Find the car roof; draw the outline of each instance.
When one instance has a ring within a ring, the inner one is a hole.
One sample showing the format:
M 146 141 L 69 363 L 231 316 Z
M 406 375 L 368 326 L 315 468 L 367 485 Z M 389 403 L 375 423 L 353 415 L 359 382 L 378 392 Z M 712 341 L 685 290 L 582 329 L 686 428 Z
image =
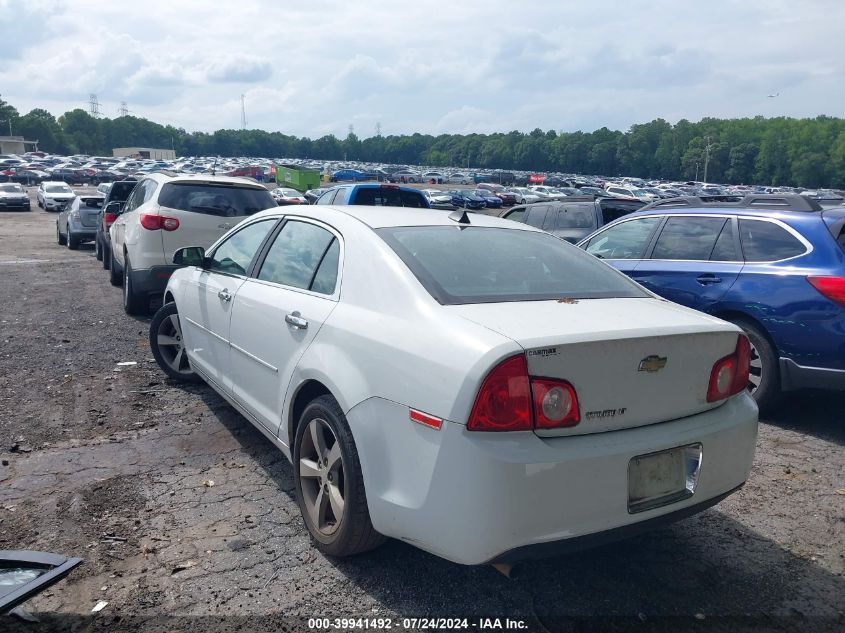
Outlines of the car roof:
M 640 209 L 622 217 L 618 221 L 622 221 L 638 217 L 649 216 L 684 215 L 733 215 L 745 217 L 773 218 L 788 222 L 799 222 L 811 219 L 820 219 L 821 211 L 814 212 L 781 210 L 772 208 L 746 208 L 725 206 L 709 207 L 686 207 L 682 208 L 674 207 L 657 207 L 649 209 Z
M 458 214 L 462 214 L 463 210 L 454 211 L 405 207 L 372 206 L 362 205 L 318 205 L 297 208 L 289 213 L 325 221 L 327 215 L 337 214 L 354 219 L 373 229 L 396 227 L 425 226 L 456 226 L 496 227 L 537 232 L 543 232 L 533 227 L 485 214 L 466 213 L 469 224 L 463 224 L 449 217 Z M 280 208 L 264 210 L 252 217 L 262 215 L 277 215 L 286 212 Z
M 263 185 L 252 179 L 243 177 L 223 176 L 200 174 L 179 174 L 177 175 L 160 170 L 149 173 L 145 177 L 167 182 L 178 183 L 196 182 L 201 183 L 236 184 L 240 186 L 249 186 L 258 189 L 267 189 Z

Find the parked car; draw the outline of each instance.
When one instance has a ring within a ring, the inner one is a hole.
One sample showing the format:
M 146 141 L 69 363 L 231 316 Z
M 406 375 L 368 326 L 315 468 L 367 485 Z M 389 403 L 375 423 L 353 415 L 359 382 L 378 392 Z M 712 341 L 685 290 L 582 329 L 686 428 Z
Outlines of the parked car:
M 330 182 L 335 182 L 350 181 L 357 182 L 366 180 L 367 178 L 366 174 L 360 170 L 348 169 L 343 169 L 333 172 L 330 178 Z
M 541 197 L 526 187 L 510 187 L 506 191 L 514 194 L 519 204 L 532 204 L 540 201 Z
M 133 178 L 114 182 L 107 185 L 100 185 L 108 187 L 98 219 L 95 243 L 95 254 L 97 259 L 101 261 L 104 269 L 109 269 L 111 259 L 110 255 L 111 243 L 109 229 L 123 209 L 123 205 L 130 195 L 138 181 Z
M 610 185 L 606 187 L 607 192 L 612 195 L 628 198 L 636 198 L 648 203 L 658 199 L 658 196 L 643 189 L 632 187 L 625 187 L 617 185 Z
M 514 193 L 508 192 L 503 185 L 492 183 L 480 183 L 477 188 L 490 191 L 502 201 L 502 206 L 511 206 L 517 203 L 517 197 Z
M 98 185 L 96 189 L 98 193 L 102 194 L 103 196 L 107 195 L 111 186 L 111 182 L 106 182 L 108 183 L 102 183 Z
M 823 208 L 811 200 L 792 195 L 750 195 L 734 203 L 708 202 L 697 197 L 661 200 L 608 226 L 585 239 L 578 245 L 616 267 L 652 291 L 672 301 L 733 322 L 745 331 L 752 345 L 750 390 L 762 408 L 773 408 L 781 391 L 807 387 L 845 389 L 845 258 L 845 208 Z
M 172 176 L 161 171 L 145 176 L 134 188 L 122 211 L 110 228 L 110 280 L 113 285 L 123 285 L 124 310 L 129 314 L 139 314 L 148 310 L 150 297 L 163 291 L 169 277 L 176 268 L 172 263 L 173 253 L 186 243 L 210 246 L 218 237 L 249 216 L 277 205 L 265 187 L 251 179 L 234 177 L 189 175 Z
M 404 208 L 315 206 L 261 212 L 230 231 L 206 251 L 201 245 L 176 250 L 174 271 L 149 331 L 150 347 L 162 371 L 175 380 L 206 380 L 293 462 L 293 491 L 314 546 L 328 555 L 343 556 L 370 550 L 391 536 L 463 565 L 513 561 L 616 539 L 702 511 L 743 486 L 753 463 L 757 430 L 757 407 L 746 391 L 749 342 L 736 326 L 663 301 L 575 247 L 535 229 L 482 214 L 436 213 Z
M 448 192 L 450 193 L 452 206 L 461 207 L 472 210 L 479 210 L 486 207 L 485 199 L 476 195 L 472 190 L 452 190 Z
M 498 209 L 502 208 L 503 204 L 502 200 L 494 193 L 485 189 L 476 189 L 471 191 L 475 196 L 483 199 L 485 203 L 485 207 L 493 209 Z
M 82 243 L 96 240 L 98 219 L 102 208 L 104 197 L 100 194 L 86 194 L 78 196 L 58 214 L 56 222 L 56 230 L 57 244 L 66 246 L 72 250 L 77 250 Z
M 279 206 L 284 205 L 308 204 L 308 201 L 302 193 L 294 189 L 290 188 L 278 187 L 269 192 Z
M 417 183 L 422 182 L 422 176 L 420 172 L 410 169 L 402 169 L 391 174 L 390 180 L 394 182 L 411 183 Z
M 576 243 L 600 227 L 643 206 L 641 202 L 632 203 L 636 206 L 620 205 L 612 198 L 595 200 L 590 196 L 573 197 L 557 201 L 542 202 L 524 206 L 518 206 L 501 215 L 506 219 L 522 222 L 546 231 L 569 242 Z
M 307 190 L 304 195 L 309 204 L 314 204 L 321 195 L 334 188 L 334 185 L 329 187 L 322 187 L 314 189 Z
M 432 189 L 421 190 L 421 192 L 427 199 L 431 207 L 434 208 L 453 209 L 454 208 L 451 201 L 452 197 L 448 192 Z
M 429 208 L 429 201 L 423 193 L 417 189 L 390 184 L 358 184 L 354 185 L 341 185 L 328 190 L 319 197 L 314 204 L 319 205 L 351 205 Z
M 68 184 L 77 185 L 83 185 L 88 183 L 90 179 L 83 170 L 64 168 L 56 168 L 51 171 L 49 176 L 51 181 L 62 181 Z
M 446 181 L 451 184 L 462 184 L 464 185 L 473 183 L 474 181 L 473 177 L 467 174 L 460 172 L 456 172 L 449 175 Z
M 18 183 L 23 185 L 30 186 L 36 185 L 45 180 L 49 179 L 49 175 L 45 172 L 37 170 L 17 168 L 9 175 L 9 181 Z
M 31 211 L 31 204 L 27 193 L 20 184 L 12 183 L 0 183 L 0 210 L 12 210 L 14 209 L 26 211 Z
M 38 206 L 47 211 L 55 210 L 60 211 L 75 198 L 76 194 L 66 183 L 54 181 L 44 181 L 39 186 L 36 192 L 36 199 Z

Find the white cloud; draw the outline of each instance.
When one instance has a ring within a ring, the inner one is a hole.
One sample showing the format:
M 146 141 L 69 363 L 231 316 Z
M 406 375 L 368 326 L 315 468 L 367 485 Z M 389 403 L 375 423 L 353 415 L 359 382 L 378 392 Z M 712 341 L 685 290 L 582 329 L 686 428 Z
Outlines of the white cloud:
M 371 135 L 379 121 L 383 134 L 526 130 L 620 128 L 661 116 L 670 120 L 708 116 L 842 115 L 845 87 L 839 31 L 845 8 L 840 0 L 808 0 L 797 6 L 784 0 L 712 0 L 705 5 L 664 0 L 623 3 L 544 0 L 530 5 L 493 0 L 446 4 L 438 0 L 399 4 L 386 0 L 358 3 L 336 0 L 281 5 L 271 0 L 240 0 L 236 5 L 187 0 L 178 2 L 104 3 L 100 0 L 0 0 L 0 55 L 6 62 L 0 68 L 3 97 L 21 110 L 44 106 L 57 114 L 84 105 L 90 92 L 96 93 L 108 115 L 125 99 L 135 114 L 195 131 L 239 126 L 241 94 L 245 94 L 249 126 L 316 138 L 328 132 L 343 137 L 351 123 L 360 137 Z

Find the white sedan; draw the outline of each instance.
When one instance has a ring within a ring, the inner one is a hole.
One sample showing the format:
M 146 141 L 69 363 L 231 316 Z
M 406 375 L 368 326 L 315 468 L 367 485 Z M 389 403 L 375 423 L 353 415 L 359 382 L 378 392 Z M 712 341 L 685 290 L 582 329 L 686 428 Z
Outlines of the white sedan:
M 279 205 L 304 204 L 308 204 L 307 198 L 300 192 L 294 189 L 280 187 L 270 191 L 271 195 L 277 203 Z
M 513 187 L 506 189 L 507 192 L 512 193 L 516 196 L 517 200 L 520 204 L 530 204 L 546 200 L 547 198 L 541 196 L 530 189 L 523 187 Z
M 748 392 L 749 342 L 736 326 L 656 297 L 620 273 L 572 245 L 529 226 L 481 214 L 363 206 L 310 206 L 269 209 L 245 220 L 205 251 L 199 247 L 179 249 L 173 262 L 184 265 L 169 278 L 162 307 L 151 322 L 150 344 L 161 369 L 176 380 L 204 380 L 223 396 L 292 461 L 296 498 L 315 546 L 328 555 L 347 555 L 369 550 L 390 536 L 463 564 L 513 561 L 621 537 L 704 510 L 742 486 L 753 462 L 758 410 Z

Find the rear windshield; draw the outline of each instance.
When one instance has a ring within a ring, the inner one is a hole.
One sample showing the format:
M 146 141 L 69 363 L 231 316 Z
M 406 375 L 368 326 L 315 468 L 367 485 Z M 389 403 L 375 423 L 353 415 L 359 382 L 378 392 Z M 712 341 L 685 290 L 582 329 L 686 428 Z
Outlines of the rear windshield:
M 157 202 L 162 206 L 178 210 L 224 217 L 248 216 L 260 211 L 278 206 L 267 190 L 248 187 L 234 186 L 230 184 L 186 183 L 175 182 L 164 184 Z
M 372 187 L 365 188 L 359 188 L 355 195 L 353 204 L 357 205 L 374 206 L 389 206 L 423 208 L 429 208 L 425 198 L 421 193 L 383 187 L 374 188 Z
M 446 305 L 574 298 L 644 297 L 649 296 L 623 275 L 577 248 L 545 233 L 501 228 L 442 226 L 394 227 L 378 229 L 378 233 L 405 263 L 425 288 L 439 303 Z

